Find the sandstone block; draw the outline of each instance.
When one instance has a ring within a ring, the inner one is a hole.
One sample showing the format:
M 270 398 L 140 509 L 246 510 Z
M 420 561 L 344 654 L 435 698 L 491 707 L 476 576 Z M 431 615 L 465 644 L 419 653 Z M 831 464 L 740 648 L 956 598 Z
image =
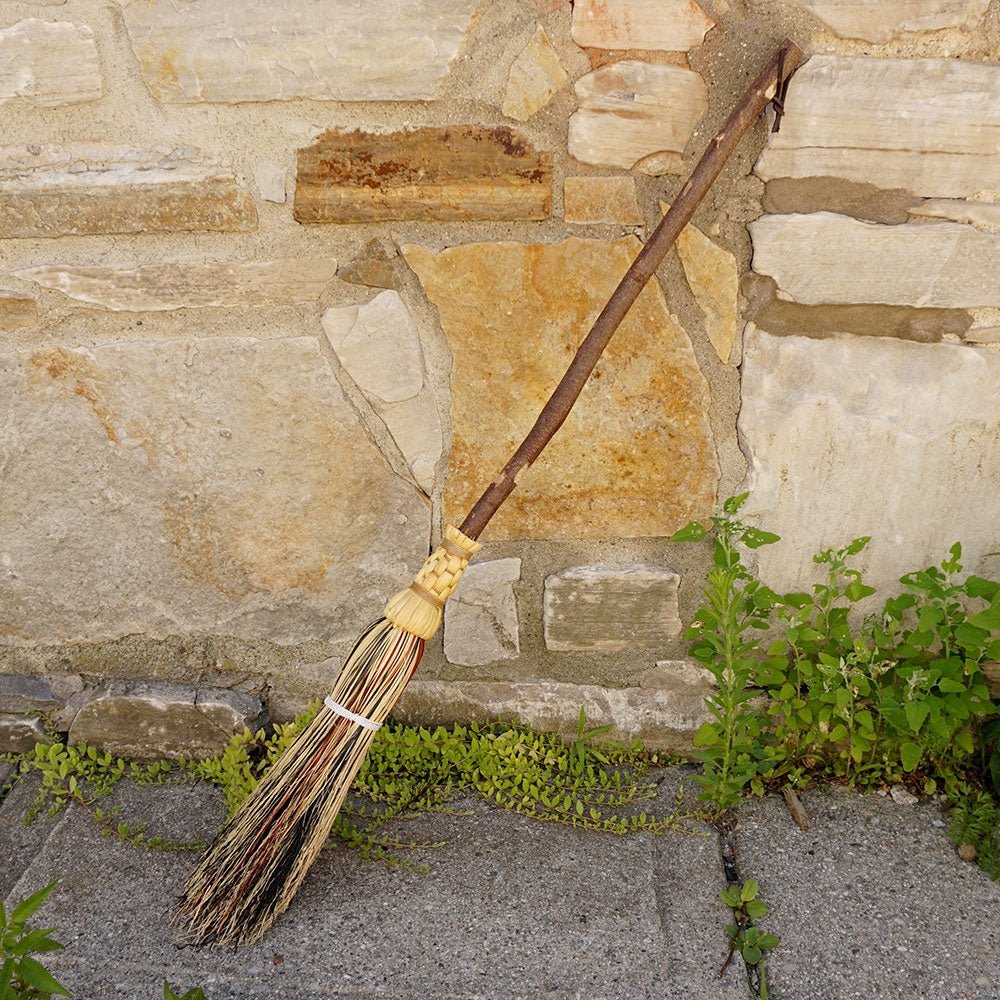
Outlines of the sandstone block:
M 725 364 L 729 362 L 738 329 L 739 269 L 734 256 L 713 242 L 692 224 L 688 224 L 679 235 L 676 246 L 686 280 L 704 316 L 707 335 L 720 360 Z M 661 209 L 665 212 L 669 206 L 661 204 Z
M 800 303 L 876 303 L 943 308 L 987 307 L 1000 305 L 1000 236 L 955 223 L 935 223 L 883 226 L 825 212 L 805 215 L 764 216 L 749 225 L 754 248 L 753 265 L 755 272 L 772 276 L 786 297 Z M 857 266 L 862 261 L 871 262 L 872 266 Z
M 506 558 L 471 564 L 445 607 L 444 653 L 449 662 L 465 665 L 482 665 L 519 656 L 519 620 L 513 585 L 520 579 L 521 559 Z
M 545 582 L 544 601 L 544 630 L 546 647 L 553 651 L 608 653 L 630 650 L 653 650 L 661 648 L 666 641 L 680 634 L 681 626 L 678 607 L 679 576 L 670 569 L 637 565 L 618 567 L 599 565 L 570 568 L 548 577 Z
M 423 128 L 383 133 L 328 130 L 312 145 L 298 151 L 294 216 L 302 223 L 357 223 L 391 220 L 452 221 L 489 220 L 537 220 L 547 218 L 551 210 L 551 156 L 538 153 L 525 138 L 504 127 L 473 125 Z
M 33 298 L 13 292 L 0 291 L 0 330 L 9 331 L 34 325 L 38 320 L 38 311 L 37 304 Z
M 186 308 L 231 307 L 257 307 L 315 301 L 336 274 L 337 264 L 333 257 L 209 263 L 175 263 L 144 265 L 132 270 L 94 266 L 42 265 L 13 272 L 16 276 L 59 291 L 70 298 L 114 311 L 166 311 Z
M 45 741 L 46 735 L 43 719 L 38 716 L 25 716 L 0 714 L 0 754 L 10 753 L 15 754 L 33 751 L 36 743 Z M 0 780 L 1 788 L 4 780 Z
M 673 159 L 662 160 L 661 154 L 679 154 L 683 152 L 696 126 L 707 108 L 707 88 L 699 74 L 684 68 L 628 60 L 602 67 L 578 80 L 575 86 L 580 108 L 570 117 L 568 147 L 571 155 L 580 162 L 624 169 L 636 168 L 654 174 L 673 171 Z
M 362 5 L 350 0 L 330 0 L 319 4 L 306 0 L 253 0 L 235 5 L 227 0 L 201 0 L 196 4 L 177 5 L 167 0 L 119 0 L 128 33 L 146 85 L 157 100 L 169 103 L 236 102 L 306 99 L 348 101 L 431 100 L 457 55 L 479 5 L 478 0 L 370 0 Z
M 1000 123 L 1000 66 L 949 59 L 886 59 L 816 55 L 797 71 L 790 83 L 781 130 L 768 136 L 766 147 L 754 170 L 765 180 L 781 177 L 836 177 L 892 189 L 901 188 L 921 197 L 960 198 L 1000 191 L 1000 155 L 994 138 Z
M 199 689 L 188 685 L 140 681 L 109 683 L 80 709 L 69 731 L 70 742 L 83 742 L 114 754 L 137 759 L 178 758 L 201 758 L 220 754 L 234 734 L 260 725 L 263 707 L 256 696 L 224 689 Z
M 1000 700 L 1000 662 L 990 661 L 983 664 L 983 670 L 986 675 L 992 696 L 995 700 Z
M 251 197 L 239 187 L 231 171 L 206 159 L 192 149 L 177 149 L 170 153 L 89 143 L 78 143 L 62 146 L 0 147 L 0 238 L 22 237 L 27 238 L 97 234 L 198 231 L 246 231 L 256 229 L 256 212 Z
M 568 81 L 568 77 L 559 60 L 558 55 L 543 28 L 539 25 L 531 39 L 515 60 L 509 73 L 501 110 L 505 116 L 521 122 L 526 121 L 550 102 L 552 98 Z
M 781 536 L 781 542 L 756 550 L 762 578 L 778 591 L 805 590 L 817 579 L 811 555 L 822 548 L 845 545 L 856 536 L 871 535 L 872 541 L 858 562 L 870 584 L 888 593 L 897 591 L 900 574 L 941 561 L 955 541 L 962 541 L 966 571 L 989 575 L 996 570 L 981 556 L 997 548 L 996 524 L 1000 523 L 1000 448 L 1000 395 L 1000 357 L 986 350 L 955 344 L 922 344 L 884 338 L 813 339 L 775 336 L 749 328 L 744 337 L 741 408 L 737 430 L 751 469 L 743 488 L 752 491 L 745 510 L 754 523 Z
M 861 0 L 793 0 L 797 5 L 813 13 L 839 36 L 881 43 L 911 32 L 929 31 L 953 27 L 972 29 L 980 25 L 990 0 L 880 0 L 875 4 Z
M 44 678 L 30 675 L 0 674 L 0 713 L 22 713 L 37 710 L 43 711 L 60 707 L 63 700 L 56 697 L 48 681 Z
M 631 176 L 596 177 L 592 176 L 571 176 L 564 180 L 564 218 L 567 223 L 583 224 L 639 225 L 644 221 L 638 205 L 635 182 Z
M 518 721 L 543 731 L 553 731 L 571 739 L 576 736 L 581 706 L 584 710 L 588 726 L 612 726 L 605 738 L 626 742 L 639 738 L 646 747 L 690 755 L 693 736 L 701 724 L 711 718 L 704 706 L 704 697 L 711 689 L 706 682 L 691 684 L 681 676 L 674 684 L 652 687 L 612 688 L 547 681 L 531 682 L 450 681 L 426 680 L 417 677 L 409 686 L 394 711 L 394 717 L 413 724 L 486 723 L 498 721 Z
M 702 45 L 706 32 L 717 23 L 693 0 L 576 0 L 573 6 L 572 36 L 577 45 L 593 48 L 683 51 Z
M 0 484 L 0 544 L 4 572 L 0 582 L 0 640 L 9 644 L 88 642 L 141 633 L 154 639 L 170 635 L 219 634 L 291 644 L 315 639 L 349 643 L 418 568 L 429 545 L 429 510 L 419 491 L 392 473 L 345 398 L 315 338 L 264 339 L 214 337 L 194 340 L 112 343 L 89 348 L 48 347 L 0 355 L 0 395 L 6 406 L 0 449 L 7 467 Z
M 0 31 L 0 104 L 8 100 L 21 99 L 40 107 L 51 107 L 97 100 L 102 96 L 103 85 L 93 33 L 89 27 L 64 21 L 47 21 L 30 17 Z
M 322 323 L 327 338 L 345 369 L 386 426 L 407 462 L 418 484 L 429 493 L 434 483 L 434 472 L 443 450 L 442 428 L 433 392 L 425 380 L 423 351 L 415 322 L 397 291 L 385 291 L 370 302 L 359 306 L 332 307 L 324 312 Z
M 718 475 L 716 452 L 708 418 L 708 390 L 686 333 L 670 314 L 655 278 L 643 291 L 619 328 L 572 413 L 543 455 L 519 477 L 518 487 L 485 531 L 488 538 L 586 538 L 669 534 L 693 518 L 711 516 Z M 444 519 L 457 524 L 527 433 L 577 347 L 639 249 L 640 241 L 632 237 L 611 241 L 571 239 L 555 244 L 487 243 L 459 245 L 436 254 L 411 244 L 401 250 L 436 307 L 452 352 L 452 441 L 444 498 Z

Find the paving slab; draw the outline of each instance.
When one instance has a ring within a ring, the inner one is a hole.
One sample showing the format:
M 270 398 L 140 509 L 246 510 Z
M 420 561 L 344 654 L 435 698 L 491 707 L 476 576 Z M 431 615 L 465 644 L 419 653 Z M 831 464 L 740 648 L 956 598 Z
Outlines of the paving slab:
M 794 825 L 779 797 L 748 801 L 741 808 L 736 835 L 741 879 L 756 878 L 770 911 L 760 924 L 779 935 L 782 942 L 769 959 L 769 986 L 786 1000 L 869 1000 L 875 996 L 883 1000 L 998 1000 L 1000 996 L 1000 883 L 991 881 L 978 866 L 961 862 L 948 838 L 945 820 L 936 804 L 902 805 L 876 795 L 861 796 L 839 789 L 825 789 L 801 796 L 814 826 L 805 832 Z
M 615 836 L 534 821 L 471 798 L 463 802 L 470 815 L 429 814 L 398 825 L 401 836 L 447 840 L 447 845 L 419 856 L 431 866 L 428 874 L 388 868 L 337 845 L 323 853 L 289 911 L 260 944 L 238 950 L 176 948 L 168 924 L 169 912 L 194 859 L 189 855 L 145 851 L 102 836 L 82 809 L 69 809 L 62 824 L 51 832 L 7 897 L 22 895 L 58 877 L 62 880 L 42 912 L 66 950 L 47 957 L 49 966 L 80 1000 L 143 1000 L 161 996 L 164 977 L 180 990 L 202 985 L 209 999 L 332 998 L 336 1000 L 509 1000 L 544 997 L 556 1000 L 695 1000 L 746 996 L 738 976 L 721 981 L 715 977 L 724 952 L 725 911 L 716 902 L 721 880 L 714 836 L 684 834 Z M 147 821 L 150 831 L 175 839 L 200 839 L 216 827 L 221 815 L 218 796 L 206 786 L 123 787 L 117 794 L 127 822 Z M 672 805 L 672 781 L 663 782 L 661 795 Z

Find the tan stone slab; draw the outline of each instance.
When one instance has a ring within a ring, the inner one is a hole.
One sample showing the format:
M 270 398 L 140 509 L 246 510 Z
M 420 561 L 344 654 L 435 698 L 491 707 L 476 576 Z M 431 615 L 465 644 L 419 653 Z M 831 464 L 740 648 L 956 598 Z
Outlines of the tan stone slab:
M 953 198 L 1000 190 L 1000 156 L 995 137 L 1000 124 L 1000 66 L 945 59 L 880 59 L 838 56 L 814 56 L 792 77 L 781 131 L 768 135 L 768 144 L 755 168 L 761 178 L 827 176 L 872 183 L 884 188 L 903 188 L 919 196 Z
M 979 229 L 989 232 L 1000 232 L 1000 204 L 987 203 L 957 199 L 933 199 L 921 202 L 907 210 L 910 216 L 918 218 L 942 218 L 957 222 L 968 223 Z
M 354 223 L 393 220 L 455 221 L 484 220 L 540 220 L 548 217 L 551 210 L 551 156 L 537 151 L 525 137 L 502 126 L 460 125 L 379 133 L 362 131 L 328 130 L 314 144 L 298 151 L 294 214 L 297 221 L 307 223 Z
M 995 327 L 975 327 L 968 330 L 964 337 L 967 342 L 979 344 L 1000 344 L 1000 326 Z
M 16 276 L 59 291 L 70 298 L 115 311 L 166 311 L 187 308 L 232 307 L 257 307 L 315 301 L 336 274 L 337 264 L 332 257 L 258 261 L 233 261 L 214 263 L 178 263 L 147 265 L 132 269 L 62 265 L 43 265 L 13 272 Z
M 580 46 L 609 49 L 623 49 L 685 51 L 702 45 L 706 32 L 717 23 L 693 0 L 574 0 L 571 32 L 574 41 Z
M 568 75 L 559 60 L 558 55 L 542 26 L 538 25 L 531 39 L 512 64 L 508 78 L 501 109 L 504 115 L 518 121 L 526 121 L 550 102 L 552 98 L 568 81 Z
M 443 450 L 442 426 L 433 392 L 426 381 L 423 351 L 417 326 L 397 291 L 390 290 L 361 305 L 331 307 L 323 313 L 322 324 L 326 337 L 344 368 L 384 423 L 407 463 L 417 483 L 429 494 L 433 488 L 435 471 Z
M 613 566 L 598 565 L 568 568 L 546 578 L 544 593 L 544 634 L 546 649 L 561 652 L 615 653 L 631 650 L 661 650 L 666 641 L 679 635 L 681 628 L 678 606 L 679 575 L 669 569 L 639 565 Z
M 0 642 L 17 645 L 99 641 L 138 633 L 152 638 L 211 634 L 289 644 L 317 640 L 349 643 L 380 611 L 386 599 L 417 572 L 429 547 L 429 510 L 421 493 L 392 472 L 347 402 L 314 337 L 268 340 L 216 337 L 184 341 L 129 342 L 74 349 L 57 346 L 0 355 L 0 396 L 5 405 L 0 445 L 6 468 L 0 483 L 0 548 L 5 560 L 0 592 Z
M 571 155 L 581 162 L 602 166 L 645 169 L 652 173 L 672 172 L 674 160 L 660 160 L 659 153 L 682 153 L 707 107 L 707 89 L 700 75 L 685 68 L 626 60 L 603 67 L 581 78 L 575 85 L 580 108 L 570 117 L 568 149 Z
M 360 4 L 351 0 L 247 0 L 235 4 L 228 0 L 200 0 L 195 4 L 178 4 L 168 0 L 119 0 L 127 30 L 147 87 L 157 100 L 169 103 L 272 101 L 301 98 L 347 101 L 428 100 L 434 97 L 468 33 L 481 0 L 369 0 Z
M 36 301 L 32 298 L 13 292 L 0 291 L 0 330 L 10 331 L 33 325 L 38 319 L 38 310 Z
M 0 30 L 0 103 L 19 98 L 40 107 L 51 107 L 97 100 L 103 95 L 103 84 L 93 32 L 89 27 L 64 21 L 55 22 L 30 18 Z
M 581 707 L 584 711 L 588 726 L 610 726 L 604 737 L 627 743 L 639 737 L 645 747 L 687 754 L 692 753 L 692 737 L 703 722 L 711 720 L 703 701 L 711 689 L 706 681 L 691 682 L 682 662 L 673 681 L 657 687 L 638 686 L 621 688 L 542 681 L 529 682 L 424 680 L 418 676 L 408 687 L 393 714 L 402 721 L 425 725 L 486 723 L 517 720 L 540 731 L 557 732 L 568 738 L 577 737 Z
M 564 180 L 564 217 L 566 222 L 577 224 L 599 224 L 638 225 L 644 221 L 638 205 L 635 182 L 631 176 L 571 176 Z
M 720 360 L 725 364 L 729 362 L 738 329 L 739 270 L 734 256 L 713 242 L 691 223 L 682 230 L 677 240 L 677 249 L 688 284 L 703 313 L 707 335 Z M 661 210 L 665 213 L 670 206 L 661 202 Z
M 465 572 L 455 592 L 446 604 L 444 619 L 444 653 L 449 662 L 469 666 L 484 665 L 502 660 L 517 659 L 520 653 L 519 634 L 519 620 L 514 584 L 520 580 L 522 561 L 516 557 L 472 563 Z
M 92 143 L 77 143 L 60 146 L 0 147 L 0 238 L 99 234 L 200 231 L 249 231 L 256 228 L 257 218 L 252 198 L 238 184 L 232 171 L 190 149 L 177 149 L 170 153 Z
M 820 578 L 811 554 L 829 546 L 841 547 L 855 537 L 868 534 L 873 540 L 855 564 L 884 597 L 899 592 L 898 578 L 905 572 L 940 562 L 955 541 L 962 541 L 965 572 L 994 575 L 996 561 L 983 555 L 996 549 L 996 527 L 1000 520 L 1000 393 L 1000 357 L 986 350 L 958 344 L 922 344 L 888 338 L 846 337 L 818 340 L 799 337 L 778 337 L 750 328 L 744 335 L 739 435 L 751 470 L 742 488 L 752 492 L 744 510 L 750 521 L 781 536 L 781 542 L 755 550 L 763 580 L 779 591 L 806 590 Z
M 976 28 L 980 24 L 989 4 L 989 0 L 879 0 L 875 4 L 868 0 L 792 0 L 799 6 L 813 13 L 839 36 L 874 42 L 886 42 L 906 33 L 935 30 L 952 27 Z
M 517 488 L 485 532 L 491 538 L 610 538 L 668 534 L 689 521 L 712 514 L 719 468 L 708 418 L 709 394 L 688 337 L 669 312 L 658 282 L 653 278 L 629 312 L 569 418 L 538 461 L 520 475 Z M 576 348 L 642 245 L 633 237 L 611 241 L 571 239 L 555 244 L 483 243 L 454 247 L 436 254 L 416 245 L 403 246 L 403 254 L 436 307 L 454 356 L 452 379 L 452 445 L 444 498 L 444 520 L 458 523 L 530 428 Z
M 823 212 L 805 215 L 764 216 L 749 225 L 754 249 L 753 270 L 773 277 L 782 293 L 793 301 L 806 304 L 833 303 L 876 303 L 945 308 L 1000 306 L 1000 237 L 954 223 L 913 223 L 889 227 Z

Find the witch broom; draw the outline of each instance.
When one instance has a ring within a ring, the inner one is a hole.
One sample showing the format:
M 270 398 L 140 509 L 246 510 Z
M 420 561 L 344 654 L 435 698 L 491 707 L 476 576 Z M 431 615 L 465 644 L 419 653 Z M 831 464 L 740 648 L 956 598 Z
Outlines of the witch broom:
M 711 143 L 667 213 L 610 298 L 527 437 L 498 476 L 489 485 L 458 530 L 448 525 L 442 545 L 430 556 L 412 584 L 389 601 L 383 616 L 360 637 L 320 712 L 261 781 L 219 835 L 188 880 L 174 922 L 191 943 L 250 943 L 260 938 L 288 905 L 323 845 L 379 726 L 391 711 L 419 663 L 425 643 L 439 629 L 445 600 L 451 595 L 470 559 L 481 547 L 476 540 L 514 487 L 520 472 L 532 464 L 566 418 L 615 330 L 686 224 L 743 135 L 774 95 L 778 114 L 787 78 L 804 60 L 803 52 L 787 40 L 761 73 Z

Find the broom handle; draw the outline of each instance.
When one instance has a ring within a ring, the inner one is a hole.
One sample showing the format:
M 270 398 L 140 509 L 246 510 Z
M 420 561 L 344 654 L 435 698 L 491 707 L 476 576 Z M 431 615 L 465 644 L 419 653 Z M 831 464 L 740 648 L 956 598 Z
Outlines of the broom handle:
M 562 379 L 543 408 L 529 433 L 500 473 L 488 486 L 459 529 L 470 539 L 477 539 L 500 506 L 514 489 L 520 472 L 532 464 L 567 417 L 612 336 L 634 302 L 679 235 L 745 133 L 788 78 L 805 60 L 805 55 L 792 41 L 786 40 L 742 98 L 697 164 L 678 196 L 628 270 L 583 341 Z

